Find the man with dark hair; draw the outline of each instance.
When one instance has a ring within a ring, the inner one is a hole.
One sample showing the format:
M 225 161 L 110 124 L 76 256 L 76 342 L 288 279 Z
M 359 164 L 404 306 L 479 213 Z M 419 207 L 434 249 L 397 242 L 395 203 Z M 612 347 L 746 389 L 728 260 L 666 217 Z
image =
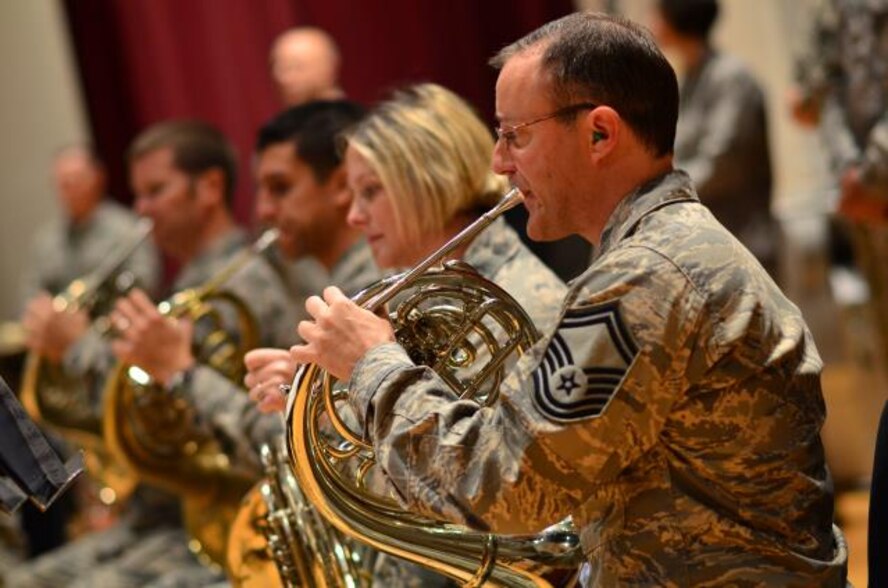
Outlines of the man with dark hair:
M 703 203 L 708 206 L 718 220 L 752 252 L 774 278 L 778 276 L 779 230 L 771 213 L 772 171 L 768 138 L 765 97 L 760 85 L 746 65 L 736 58 L 713 47 L 710 34 L 719 13 L 717 0 L 659 0 L 654 9 L 652 30 L 661 48 L 674 50 L 685 72 L 680 92 L 680 103 L 675 145 L 675 165 L 689 174 Z
M 347 100 L 311 103 L 285 111 L 272 119 L 259 131 L 257 143 L 257 215 L 262 223 L 277 229 L 280 254 L 289 261 L 312 256 L 328 271 L 328 281 L 354 293 L 376 280 L 378 274 L 365 243 L 358 232 L 347 225 L 345 219 L 350 201 L 336 138 L 363 115 L 363 108 Z M 189 337 L 183 329 L 168 321 L 153 321 L 139 333 L 126 334 L 125 339 L 131 348 L 118 347 L 122 358 L 141 367 L 158 380 L 177 382 L 175 387 L 231 450 L 231 458 L 258 469 L 260 445 L 275 442 L 283 432 L 278 415 L 261 415 L 239 382 L 232 382 L 213 369 L 198 362 L 191 350 Z M 251 352 L 250 366 L 265 357 L 272 363 L 281 358 L 285 359 L 280 380 L 261 389 L 265 395 L 274 391 L 273 397 L 281 397 L 277 385 L 291 379 L 295 370 L 285 349 L 296 341 L 294 327 L 298 319 L 292 315 L 274 315 L 273 308 L 263 308 L 259 300 L 250 300 L 251 305 L 257 304 L 268 325 L 275 325 L 277 336 L 261 341 L 261 349 Z M 133 304 L 119 304 L 113 318 L 127 323 L 142 322 L 150 311 L 133 298 Z M 291 301 L 302 307 L 305 298 Z
M 256 143 L 259 216 L 281 231 L 281 249 L 290 257 L 313 255 L 329 272 L 328 284 L 336 285 L 351 296 L 374 282 L 380 275 L 360 231 L 349 226 L 346 220 L 351 201 L 351 195 L 346 184 L 340 141 L 342 134 L 363 117 L 364 109 L 348 101 L 319 101 L 284 111 L 267 122 L 259 131 Z M 285 349 L 257 349 L 247 354 L 248 375 L 245 383 L 251 388 L 250 395 L 264 413 L 283 409 L 284 397 L 278 390 L 279 384 L 289 384 L 296 368 Z
M 349 380 L 349 401 L 404 506 L 418 513 L 500 533 L 533 533 L 571 514 L 586 557 L 581 576 L 586 586 L 845 585 L 846 551 L 840 532 L 832 524 L 832 490 L 819 436 L 824 414 L 819 378 L 821 362 L 802 317 L 746 249 L 701 205 L 687 174 L 673 169 L 671 143 L 679 109 L 675 74 L 646 30 L 628 21 L 594 13 L 579 13 L 552 22 L 505 49 L 493 62 L 501 67 L 496 92 L 498 135 L 493 169 L 508 175 L 525 196 L 530 237 L 544 241 L 578 233 L 597 247 L 591 267 L 571 283 L 559 320 L 504 382 L 496 407 L 480 407 L 461 400 L 435 372 L 415 364 L 396 342 L 389 322 L 356 306 L 332 287 L 305 305 L 316 322 L 299 324 L 305 343 L 290 350 L 296 362 L 319 364 L 340 380 Z

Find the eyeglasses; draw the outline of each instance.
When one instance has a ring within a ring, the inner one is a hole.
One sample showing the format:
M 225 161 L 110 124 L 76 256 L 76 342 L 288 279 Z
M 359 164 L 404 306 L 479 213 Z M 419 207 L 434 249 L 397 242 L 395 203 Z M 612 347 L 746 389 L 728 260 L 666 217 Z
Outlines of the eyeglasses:
M 538 123 L 555 118 L 577 113 L 581 111 L 595 109 L 599 105 L 589 102 L 585 102 L 567 106 L 559 109 L 547 115 L 528 121 L 513 125 L 503 126 L 497 126 L 494 130 L 498 140 L 504 141 L 507 147 L 512 148 L 517 146 L 517 131 Z

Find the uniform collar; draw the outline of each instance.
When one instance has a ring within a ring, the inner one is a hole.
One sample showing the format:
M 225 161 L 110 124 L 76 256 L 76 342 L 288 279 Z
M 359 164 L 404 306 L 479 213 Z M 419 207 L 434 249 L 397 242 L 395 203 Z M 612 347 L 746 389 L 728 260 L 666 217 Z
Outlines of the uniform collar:
M 596 250 L 595 259 L 599 258 L 631 234 L 644 216 L 667 205 L 678 202 L 699 201 L 688 174 L 680 170 L 673 170 L 638 187 L 619 202 L 609 218 L 602 233 L 601 244 Z
M 496 275 L 502 266 L 513 258 L 518 253 L 520 241 L 517 235 L 507 224 L 504 218 L 500 217 L 496 219 L 472 241 L 466 251 L 463 259 L 477 270 L 481 275 L 486 276 Z

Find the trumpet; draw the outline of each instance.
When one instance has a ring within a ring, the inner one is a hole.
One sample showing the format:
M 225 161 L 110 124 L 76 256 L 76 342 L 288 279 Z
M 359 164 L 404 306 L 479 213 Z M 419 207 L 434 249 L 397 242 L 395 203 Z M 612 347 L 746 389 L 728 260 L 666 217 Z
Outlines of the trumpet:
M 287 447 L 290 463 L 303 494 L 325 520 L 345 535 L 387 553 L 427 567 L 473 587 L 486 583 L 511 586 L 550 586 L 547 577 L 556 569 L 576 569 L 580 560 L 579 539 L 568 520 L 535 535 L 509 536 L 478 532 L 460 526 L 419 517 L 404 510 L 392 499 L 368 490 L 369 473 L 377 466 L 374 449 L 338 412 L 348 395 L 332 376 L 316 365 L 303 366 L 294 380 L 287 410 Z M 513 188 L 496 206 L 411 270 L 368 289 L 355 299 L 362 307 L 376 311 L 391 303 L 395 307 L 387 310 L 398 340 L 415 362 L 431 367 L 450 385 L 459 397 L 487 406 L 495 404 L 508 363 L 530 348 L 540 337 L 528 316 L 511 296 L 461 261 L 445 261 L 451 253 L 474 238 L 500 215 L 521 202 L 523 195 Z M 328 421 L 337 435 L 331 440 Z

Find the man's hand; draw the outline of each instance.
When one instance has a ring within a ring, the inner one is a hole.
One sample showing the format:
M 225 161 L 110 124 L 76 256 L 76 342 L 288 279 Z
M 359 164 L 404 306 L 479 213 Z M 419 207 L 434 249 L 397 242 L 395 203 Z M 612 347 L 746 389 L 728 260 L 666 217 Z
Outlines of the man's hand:
M 86 312 L 82 310 L 70 311 L 60 311 L 54 307 L 52 298 L 47 292 L 43 292 L 28 303 L 22 320 L 26 333 L 26 344 L 29 349 L 45 357 L 56 364 L 60 362 L 71 345 L 77 341 L 87 330 L 89 326 L 89 318 Z
M 841 179 L 841 197 L 838 210 L 839 214 L 853 221 L 869 224 L 883 224 L 888 223 L 888 201 L 881 195 L 863 185 L 860 180 L 859 168 L 851 167 L 846 170 Z
M 359 359 L 372 348 L 385 343 L 395 341 L 393 329 L 387 319 L 381 318 L 351 302 L 337 287 L 329 287 L 324 290 L 323 299 L 317 296 L 311 296 L 306 301 L 306 309 L 315 321 L 302 321 L 298 326 L 298 332 L 306 344 L 293 346 L 290 351 L 292 359 L 298 363 L 316 363 L 340 380 L 348 380 Z
M 263 348 L 250 351 L 244 356 L 244 362 L 248 372 L 244 378 L 244 382 L 248 389 L 250 399 L 257 403 L 258 410 L 263 413 L 283 412 L 286 406 L 286 397 L 279 387 L 283 385 L 289 385 L 292 381 L 298 365 L 291 357 L 289 352 L 282 349 Z
M 155 305 L 142 290 L 135 289 L 127 296 L 119 298 L 111 315 L 112 324 L 120 335 L 112 344 L 112 349 L 115 355 L 120 361 L 138 366 L 144 370 L 157 382 L 167 386 L 175 374 L 193 366 L 195 362 L 191 349 L 193 325 L 189 320 L 183 319 L 178 321 L 160 314 Z

